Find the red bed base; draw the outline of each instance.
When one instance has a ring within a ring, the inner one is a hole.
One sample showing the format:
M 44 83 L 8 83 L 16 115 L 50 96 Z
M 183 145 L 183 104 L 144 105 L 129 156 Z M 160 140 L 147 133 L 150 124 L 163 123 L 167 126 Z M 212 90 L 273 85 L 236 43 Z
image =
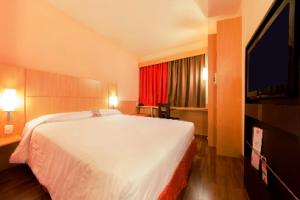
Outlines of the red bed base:
M 192 164 L 193 158 L 195 156 L 197 148 L 195 138 L 193 141 L 186 152 L 183 158 L 177 167 L 175 172 L 174 173 L 172 178 L 168 184 L 162 192 L 159 197 L 158 200 L 176 200 L 178 197 L 181 191 L 187 186 L 188 182 L 189 170 Z

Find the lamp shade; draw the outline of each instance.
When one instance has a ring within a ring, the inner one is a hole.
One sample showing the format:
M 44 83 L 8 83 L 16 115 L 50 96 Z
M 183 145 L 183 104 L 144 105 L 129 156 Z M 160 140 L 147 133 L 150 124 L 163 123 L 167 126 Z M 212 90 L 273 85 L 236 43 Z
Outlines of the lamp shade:
M 14 111 L 18 104 L 18 98 L 17 100 L 16 90 L 14 89 L 5 89 L 3 94 L 1 98 L 1 106 L 3 111 L 9 112 Z
M 116 96 L 110 96 L 109 99 L 109 105 L 113 107 L 113 108 L 117 107 L 118 103 L 118 97 Z

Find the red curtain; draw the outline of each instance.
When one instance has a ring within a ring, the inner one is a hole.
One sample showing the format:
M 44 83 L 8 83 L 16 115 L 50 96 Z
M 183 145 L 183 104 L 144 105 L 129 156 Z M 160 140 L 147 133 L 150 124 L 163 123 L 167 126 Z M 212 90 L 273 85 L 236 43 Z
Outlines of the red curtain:
M 144 67 L 140 68 L 139 90 L 139 103 L 144 105 L 147 106 L 156 106 L 161 103 L 165 104 L 168 100 L 168 64 L 166 63 L 161 63 L 163 64 L 158 64 Z

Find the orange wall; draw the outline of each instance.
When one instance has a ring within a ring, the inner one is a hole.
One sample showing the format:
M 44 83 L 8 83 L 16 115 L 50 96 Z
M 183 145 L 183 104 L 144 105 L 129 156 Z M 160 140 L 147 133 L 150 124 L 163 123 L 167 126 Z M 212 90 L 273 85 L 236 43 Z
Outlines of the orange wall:
M 243 38 L 243 46 L 245 46 L 248 42 L 252 36 L 262 19 L 265 15 L 267 11 L 270 7 L 274 0 L 262 0 L 264 1 L 258 0 L 250 0 L 252 1 L 247 0 L 243 0 L 242 2 L 242 6 L 243 26 L 242 24 L 243 35 L 242 40 Z
M 185 58 L 199 55 L 208 53 L 207 52 L 207 48 L 206 46 L 201 48 L 200 49 L 188 51 L 183 51 L 179 53 L 174 54 L 166 56 L 161 56 L 163 57 L 152 59 L 154 60 L 140 61 L 139 63 L 139 67 L 143 67 L 145 66 L 157 64 L 171 61 Z
M 198 42 L 194 42 L 190 44 L 179 46 L 172 48 L 162 50 L 158 53 L 151 54 L 143 57 L 139 58 L 139 65 L 140 67 L 161 63 L 184 58 L 198 55 L 207 53 L 208 39 L 207 41 L 207 38 L 203 40 Z
M 0 2 L 0 25 L 1 29 L 0 36 L 0 62 L 12 65 L 71 75 L 88 78 L 92 78 L 106 82 L 113 82 L 118 84 L 118 94 L 121 100 L 137 100 L 138 92 L 138 59 L 134 56 L 87 27 L 80 23 L 75 21 L 50 5 L 47 0 L 11 0 Z
M 242 59 L 242 36 L 241 17 L 219 21 L 217 24 L 217 154 L 226 156 L 239 157 L 242 155 L 242 100 Z

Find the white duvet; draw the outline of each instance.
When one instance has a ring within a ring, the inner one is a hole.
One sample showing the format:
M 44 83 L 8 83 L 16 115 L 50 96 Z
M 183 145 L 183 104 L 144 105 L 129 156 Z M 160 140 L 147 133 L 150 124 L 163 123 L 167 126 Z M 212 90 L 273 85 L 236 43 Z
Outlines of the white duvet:
M 24 132 L 22 140 L 11 158 L 11 162 L 27 162 L 42 185 L 46 186 L 53 200 L 153 200 L 157 199 L 171 179 L 173 174 L 193 139 L 194 127 L 193 123 L 173 120 L 131 116 L 120 114 L 116 115 L 58 122 L 44 123 L 45 119 L 33 124 Z

